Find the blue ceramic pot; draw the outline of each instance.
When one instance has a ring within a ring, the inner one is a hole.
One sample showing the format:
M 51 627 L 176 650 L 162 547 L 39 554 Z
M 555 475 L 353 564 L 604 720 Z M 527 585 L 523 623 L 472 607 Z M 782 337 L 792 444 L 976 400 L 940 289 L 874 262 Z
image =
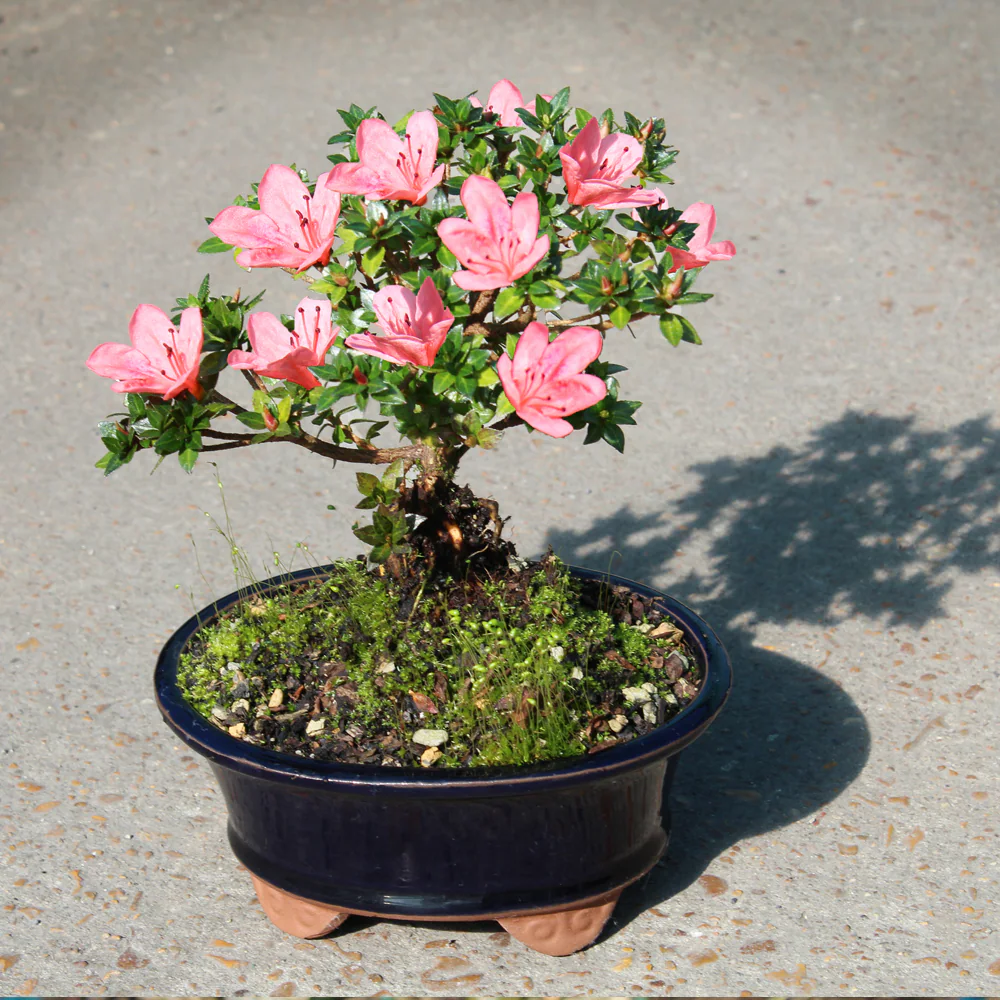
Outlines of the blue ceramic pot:
M 190 619 L 174 633 L 161 652 L 155 674 L 157 702 L 165 721 L 183 741 L 210 761 L 227 802 L 229 840 L 236 857 L 258 878 L 287 893 L 333 907 L 389 917 L 469 918 L 570 907 L 627 885 L 647 872 L 665 852 L 670 828 L 666 800 L 678 753 L 704 731 L 725 703 L 731 684 L 731 665 L 722 644 L 704 621 L 672 598 L 618 577 L 610 579 L 656 601 L 684 630 L 704 669 L 704 681 L 698 694 L 679 714 L 655 731 L 609 750 L 571 760 L 516 767 L 434 770 L 339 764 L 279 754 L 228 736 L 195 712 L 182 696 L 176 681 L 179 656 L 195 630 L 244 597 L 246 590 L 229 594 Z M 327 574 L 329 566 L 275 577 L 264 585 L 267 590 Z M 607 575 L 573 568 L 575 576 L 608 579 Z

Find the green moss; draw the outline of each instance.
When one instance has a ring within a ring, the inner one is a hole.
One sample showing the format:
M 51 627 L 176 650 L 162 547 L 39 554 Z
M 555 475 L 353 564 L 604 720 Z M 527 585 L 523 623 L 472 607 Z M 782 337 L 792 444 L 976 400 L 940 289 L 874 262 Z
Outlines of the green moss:
M 445 729 L 449 737 L 437 766 L 515 764 L 580 755 L 603 739 L 616 739 L 606 722 L 623 706 L 622 688 L 650 682 L 676 706 L 663 673 L 647 663 L 656 643 L 632 624 L 616 621 L 607 610 L 582 606 L 579 582 L 553 559 L 537 572 L 482 584 L 470 593 L 431 588 L 401 614 L 399 593 L 388 580 L 369 575 L 358 561 L 338 563 L 328 580 L 243 604 L 199 632 L 182 657 L 178 680 L 192 706 L 209 718 L 214 708 L 231 709 L 236 678 L 250 706 L 241 717 L 259 743 L 276 743 L 275 732 L 293 716 L 316 715 L 316 698 L 324 705 L 325 734 L 308 744 L 322 755 L 347 726 L 360 727 L 367 739 L 391 746 L 393 732 L 402 736 L 394 751 L 401 762 L 412 762 L 414 749 L 408 740 L 416 728 Z M 284 691 L 281 709 L 269 710 L 266 705 L 276 687 Z

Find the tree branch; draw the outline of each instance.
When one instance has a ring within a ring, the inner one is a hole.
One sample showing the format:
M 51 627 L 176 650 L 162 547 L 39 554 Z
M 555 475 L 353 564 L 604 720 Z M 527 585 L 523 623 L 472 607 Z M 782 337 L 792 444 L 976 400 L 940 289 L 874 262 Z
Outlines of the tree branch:
M 436 471 L 439 465 L 437 456 L 433 449 L 425 445 L 412 445 L 393 448 L 373 448 L 364 451 L 324 441 L 306 433 L 300 436 L 290 435 L 267 438 L 259 442 L 254 442 L 254 434 L 234 434 L 209 428 L 202 431 L 202 436 L 218 440 L 222 443 L 204 446 L 201 451 L 220 451 L 244 447 L 255 443 L 289 442 L 332 460 L 356 464 L 387 465 L 399 460 L 409 465 L 419 463 L 426 473 Z

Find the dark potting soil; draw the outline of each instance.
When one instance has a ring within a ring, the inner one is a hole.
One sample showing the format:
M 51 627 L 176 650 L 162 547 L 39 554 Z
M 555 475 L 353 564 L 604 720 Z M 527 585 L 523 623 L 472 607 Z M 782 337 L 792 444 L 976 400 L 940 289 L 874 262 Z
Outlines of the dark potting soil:
M 506 573 L 484 580 L 438 579 L 419 590 L 394 588 L 391 578 L 367 571 L 361 561 L 339 563 L 327 581 L 311 582 L 236 606 L 194 635 L 182 656 L 178 680 L 190 703 L 210 721 L 234 737 L 282 753 L 353 764 L 436 767 L 518 764 L 596 753 L 648 733 L 675 715 L 697 694 L 702 678 L 699 660 L 674 621 L 655 608 L 653 600 L 624 587 L 574 578 L 552 554 L 531 565 L 514 559 Z

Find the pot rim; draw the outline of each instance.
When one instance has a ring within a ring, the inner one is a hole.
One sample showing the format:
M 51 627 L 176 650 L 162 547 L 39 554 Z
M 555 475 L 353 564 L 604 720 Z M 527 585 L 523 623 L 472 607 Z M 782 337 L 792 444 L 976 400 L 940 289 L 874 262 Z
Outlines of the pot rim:
M 561 785 L 591 780 L 642 765 L 660 757 L 673 756 L 696 739 L 722 709 L 731 689 L 732 673 L 728 652 L 708 624 L 684 604 L 657 590 L 616 575 L 568 565 L 571 574 L 588 579 L 603 579 L 657 600 L 663 610 L 678 622 L 701 654 L 705 675 L 697 696 L 684 709 L 654 731 L 610 749 L 578 757 L 520 765 L 450 768 L 441 771 L 412 767 L 390 767 L 323 761 L 281 753 L 239 740 L 211 724 L 188 704 L 177 683 L 178 660 L 188 640 L 198 629 L 249 595 L 270 593 L 290 583 L 326 577 L 334 563 L 282 574 L 237 590 L 213 602 L 192 616 L 171 635 L 159 654 L 154 677 L 157 705 L 166 724 L 191 748 L 221 766 L 267 780 L 290 781 L 365 791 L 374 787 L 402 791 L 497 789 L 499 785 L 527 787 L 556 781 Z

